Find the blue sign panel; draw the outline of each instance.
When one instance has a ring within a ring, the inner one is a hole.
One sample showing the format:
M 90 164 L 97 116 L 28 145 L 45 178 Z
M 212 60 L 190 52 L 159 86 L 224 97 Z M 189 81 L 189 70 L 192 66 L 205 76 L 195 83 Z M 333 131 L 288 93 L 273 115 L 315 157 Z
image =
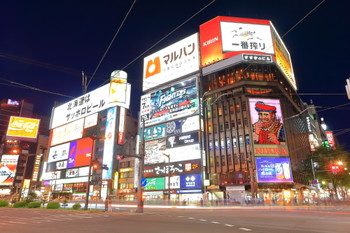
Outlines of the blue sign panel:
M 189 175 L 181 175 L 180 178 L 180 188 L 183 189 L 198 189 L 202 188 L 202 181 L 201 174 L 191 174 Z
M 258 181 L 260 183 L 289 183 L 293 182 L 293 180 L 291 166 L 289 157 L 256 157 L 256 165 L 257 169 Z

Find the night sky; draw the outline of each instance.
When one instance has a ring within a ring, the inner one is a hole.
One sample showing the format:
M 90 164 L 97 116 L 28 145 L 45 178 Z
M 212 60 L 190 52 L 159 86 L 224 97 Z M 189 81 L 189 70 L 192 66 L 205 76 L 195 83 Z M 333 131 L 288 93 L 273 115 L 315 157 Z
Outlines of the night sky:
M 212 1 L 208 0 L 197 1 L 179 0 L 175 1 L 139 0 L 133 6 L 134 0 L 96 1 L 1 1 L 0 8 L 0 98 L 25 99 L 35 105 L 34 112 L 49 116 L 55 101 L 66 102 L 71 98 L 24 88 L 14 87 L 6 80 L 52 92 L 75 97 L 82 96 L 81 71 L 85 72 L 90 79 L 119 28 L 118 34 L 88 87 L 88 91 L 94 90 L 108 80 L 112 70 L 123 69 L 128 73 L 128 82 L 132 84 L 132 112 L 135 117 L 139 109 L 139 98 L 142 93 L 142 63 L 144 57 L 199 31 L 199 25 L 217 16 L 228 16 L 271 20 L 290 52 L 299 92 L 303 101 L 310 103 L 311 98 L 318 108 L 320 116 L 325 118 L 327 125 L 335 134 L 350 128 L 350 102 L 347 98 L 344 87 L 349 76 L 349 63 L 350 15 L 345 1 L 324 1 L 317 9 L 310 13 L 322 0 L 297 1 L 293 0 L 253 0 L 249 1 L 221 0 Z M 338 140 L 343 144 L 350 144 L 350 131 L 339 135 Z M 329 110 L 325 109 L 343 104 L 347 105 Z M 189 19 L 189 21 L 172 33 L 171 32 Z M 164 38 L 161 42 L 149 50 L 149 48 Z M 125 18 L 124 25 L 120 27 Z

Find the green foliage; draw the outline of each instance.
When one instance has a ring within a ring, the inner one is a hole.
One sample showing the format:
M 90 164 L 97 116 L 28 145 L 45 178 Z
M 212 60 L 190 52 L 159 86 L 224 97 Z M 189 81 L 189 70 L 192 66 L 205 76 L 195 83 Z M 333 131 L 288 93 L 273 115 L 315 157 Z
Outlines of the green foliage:
M 72 208 L 72 209 L 77 210 L 81 209 L 81 205 L 78 203 L 77 203 L 73 205 Z
M 37 194 L 33 192 L 31 193 L 29 193 L 27 197 L 24 199 L 27 204 L 34 201 L 36 198 L 37 200 Z
M 58 202 L 50 202 L 48 203 L 46 208 L 49 209 L 56 209 L 60 208 L 60 203 Z
M 9 204 L 10 203 L 6 200 L 0 200 L 0 207 L 7 207 Z
M 320 181 L 327 181 L 332 182 L 335 188 L 340 185 L 343 186 L 350 187 L 350 181 L 349 170 L 344 169 L 346 168 L 349 169 L 350 161 L 350 156 L 349 152 L 345 151 L 342 146 L 336 144 L 336 149 L 330 149 L 323 147 L 318 148 L 315 152 L 311 153 L 308 158 L 304 160 L 302 169 L 304 173 L 307 177 L 311 184 L 313 178 L 311 163 L 311 158 L 314 163 L 314 169 L 316 178 Z M 339 164 L 340 161 L 342 163 L 340 172 L 331 172 L 330 165 L 335 164 Z
M 13 207 L 16 208 L 25 208 L 27 205 L 28 204 L 24 201 L 18 201 L 14 203 Z
M 31 202 L 28 204 L 28 208 L 39 208 L 41 206 L 41 202 Z

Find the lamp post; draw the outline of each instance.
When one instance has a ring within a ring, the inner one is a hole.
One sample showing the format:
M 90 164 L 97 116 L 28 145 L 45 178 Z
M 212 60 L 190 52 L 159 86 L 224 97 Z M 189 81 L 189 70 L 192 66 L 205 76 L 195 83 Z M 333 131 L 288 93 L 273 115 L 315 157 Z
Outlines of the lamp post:
M 100 137 L 98 137 L 94 135 L 87 135 L 87 137 L 91 138 L 93 142 L 92 147 L 91 156 L 89 166 L 89 170 L 87 184 L 85 199 L 85 208 L 87 211 L 88 207 L 89 200 L 90 186 L 90 182 L 91 176 L 93 165 L 94 159 L 94 155 L 95 145 L 96 139 L 105 139 L 105 137 L 104 136 Z
M 168 183 L 167 181 L 168 185 L 168 204 L 170 204 L 170 154 L 169 154 L 161 153 L 168 158 L 168 166 L 167 170 L 168 176 Z

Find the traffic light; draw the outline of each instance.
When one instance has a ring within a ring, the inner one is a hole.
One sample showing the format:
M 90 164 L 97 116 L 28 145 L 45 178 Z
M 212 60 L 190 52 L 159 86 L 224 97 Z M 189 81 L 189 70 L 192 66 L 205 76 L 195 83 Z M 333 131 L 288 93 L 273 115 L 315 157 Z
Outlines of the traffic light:
M 331 164 L 329 167 L 331 172 L 334 174 L 336 174 L 340 172 L 341 170 L 341 165 Z
M 93 160 L 91 163 L 92 168 L 96 170 L 97 169 L 99 168 L 100 164 L 98 160 Z
M 125 156 L 123 155 L 117 155 L 117 160 L 121 160 L 125 158 Z

